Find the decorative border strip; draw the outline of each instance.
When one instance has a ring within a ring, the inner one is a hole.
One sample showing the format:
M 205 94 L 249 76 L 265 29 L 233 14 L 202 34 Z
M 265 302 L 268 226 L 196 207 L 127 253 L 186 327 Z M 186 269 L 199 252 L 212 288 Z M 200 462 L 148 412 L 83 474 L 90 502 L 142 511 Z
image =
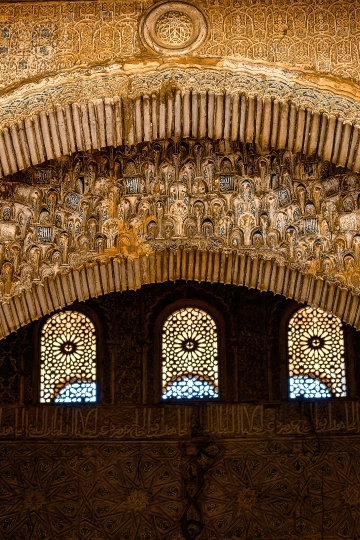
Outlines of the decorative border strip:
M 263 438 L 303 436 L 360 435 L 360 418 L 359 401 L 339 401 L 323 403 L 288 403 L 274 405 L 260 404 L 202 404 L 195 407 L 188 405 L 178 405 L 157 407 L 115 406 L 77 407 L 46 406 L 40 407 L 0 407 L 0 440 L 47 439 L 94 439 L 132 440 L 185 439 L 192 437 L 241 438 Z
M 91 73 L 79 71 L 48 78 L 40 83 L 28 84 L 1 97 L 0 114 L 0 128 L 42 112 L 47 112 L 56 106 L 64 107 L 68 104 L 96 99 L 112 98 L 116 96 L 127 96 L 134 99 L 145 93 L 157 92 L 164 86 L 173 84 L 183 91 L 188 90 L 199 92 L 212 91 L 216 93 L 226 93 L 230 94 L 243 93 L 247 95 L 293 102 L 298 107 L 309 108 L 317 112 L 337 115 L 348 121 L 355 123 L 360 122 L 360 100 L 352 99 L 330 91 L 300 84 L 296 77 L 292 79 L 291 74 L 283 72 L 277 79 L 269 70 L 263 70 L 258 66 L 258 73 L 252 73 L 243 66 L 237 67 L 234 61 L 234 68 L 227 67 L 223 68 L 185 67 L 180 66 L 172 67 L 167 66 L 154 70 L 152 66 L 148 68 L 142 64 L 137 67 L 138 72 L 133 74 L 115 67 L 95 71 Z

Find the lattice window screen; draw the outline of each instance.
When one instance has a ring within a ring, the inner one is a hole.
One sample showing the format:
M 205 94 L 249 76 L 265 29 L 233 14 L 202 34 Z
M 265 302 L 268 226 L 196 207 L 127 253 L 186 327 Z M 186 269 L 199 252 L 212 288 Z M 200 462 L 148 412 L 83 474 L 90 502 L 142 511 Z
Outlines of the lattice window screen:
M 298 310 L 290 320 L 288 328 L 289 385 L 290 389 L 290 398 L 324 398 L 334 396 L 339 397 L 347 395 L 345 364 L 344 338 L 341 320 L 337 317 L 320 309 L 316 309 L 309 307 L 305 307 Z
M 217 398 L 219 394 L 218 385 L 218 334 L 215 320 L 205 311 L 199 308 L 187 307 L 178 310 L 171 314 L 163 325 L 162 338 L 162 399 L 182 399 Z
M 94 324 L 85 314 L 75 311 L 65 311 L 57 313 L 48 319 L 42 328 L 40 346 L 41 365 L 40 376 L 40 402 L 66 403 L 79 402 L 96 402 L 96 337 Z

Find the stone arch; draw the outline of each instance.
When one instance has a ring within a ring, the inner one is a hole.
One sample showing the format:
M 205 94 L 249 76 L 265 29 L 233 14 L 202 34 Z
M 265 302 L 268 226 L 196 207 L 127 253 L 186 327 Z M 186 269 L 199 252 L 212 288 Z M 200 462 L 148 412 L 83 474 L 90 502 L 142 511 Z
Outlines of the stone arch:
M 133 74 L 113 74 L 112 81 L 113 90 L 106 92 L 100 75 L 93 83 L 93 87 L 100 86 L 84 98 L 86 83 L 79 78 L 79 91 L 72 87 L 65 93 L 68 82 L 62 81 L 61 89 L 47 80 L 45 90 L 26 89 L 12 93 L 0 109 L 2 116 L 0 127 L 0 178 L 39 164 L 78 152 L 150 142 L 172 138 L 176 141 L 189 138 L 221 140 L 224 146 L 236 141 L 253 144 L 264 150 L 272 149 L 291 152 L 321 159 L 356 172 L 360 171 L 360 153 L 358 120 L 360 111 L 359 104 L 345 96 L 311 86 L 306 87 L 283 80 L 251 76 L 247 72 L 178 66 L 155 72 L 149 70 Z M 52 91 L 55 100 L 47 99 Z M 18 104 L 23 99 L 24 107 Z
M 332 312 L 348 324 L 360 330 L 360 303 L 359 296 L 333 282 L 300 272 L 287 265 L 280 265 L 273 259 L 266 259 L 254 254 L 240 253 L 236 250 L 228 251 L 215 251 L 203 249 L 168 249 L 137 257 L 126 256 L 112 257 L 105 257 L 87 264 L 61 271 L 54 276 L 48 276 L 40 283 L 34 283 L 32 287 L 23 290 L 0 305 L 0 339 L 22 326 L 74 303 L 83 301 L 117 291 L 140 289 L 144 285 L 179 280 L 231 284 L 271 292 Z

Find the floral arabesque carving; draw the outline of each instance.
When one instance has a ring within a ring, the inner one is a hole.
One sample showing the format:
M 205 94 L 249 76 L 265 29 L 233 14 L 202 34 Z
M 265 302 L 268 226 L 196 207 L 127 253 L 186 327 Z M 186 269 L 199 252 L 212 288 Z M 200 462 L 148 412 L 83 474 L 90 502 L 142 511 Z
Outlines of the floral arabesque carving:
M 166 92 L 170 84 L 182 91 L 202 93 L 211 92 L 218 94 L 226 93 L 230 95 L 239 94 L 263 99 L 267 98 L 282 102 L 291 102 L 297 107 L 336 116 L 348 122 L 357 123 L 360 117 L 360 106 L 352 87 L 343 82 L 343 87 L 332 88 L 328 85 L 322 84 L 317 80 L 315 84 L 310 80 L 305 83 L 303 79 L 285 77 L 281 71 L 261 69 L 254 73 L 250 65 L 244 66 L 235 63 L 225 68 L 218 65 L 208 68 L 199 63 L 189 66 L 179 61 L 176 65 L 172 64 L 163 64 L 162 69 L 154 69 L 151 64 L 148 68 L 142 66 L 140 72 L 131 73 L 119 67 L 111 66 L 111 76 L 107 72 L 95 70 L 90 79 L 87 70 L 79 68 L 74 74 L 62 73 L 46 79 L 46 84 L 35 85 L 30 83 L 3 93 L 0 105 L 0 127 L 4 127 L 41 113 L 50 111 L 55 103 L 64 108 L 69 104 L 108 98 L 124 97 L 124 109 L 131 105 L 131 101 L 127 102 L 126 98 L 135 99 L 144 94 L 152 94 L 162 90 Z
M 190 39 L 193 31 L 193 24 L 190 18 L 186 14 L 176 11 L 169 11 L 160 17 L 156 23 L 155 27 L 155 31 L 160 40 L 167 44 L 174 45 L 181 45 Z
M 360 291 L 359 175 L 334 168 L 330 164 L 317 161 L 303 161 L 289 152 L 256 155 L 250 145 L 227 145 L 205 141 L 188 140 L 180 143 L 167 142 L 139 145 L 137 150 L 126 147 L 91 153 L 79 153 L 18 174 L 2 184 L 2 198 L 0 204 L 0 293 L 3 303 L 15 295 L 32 290 L 33 285 L 82 265 L 118 256 L 134 261 L 167 251 L 180 249 L 229 254 L 244 254 L 270 261 L 351 291 L 356 294 Z M 98 270 L 94 270 L 96 295 L 103 294 Z M 150 271 L 147 283 L 155 279 Z
M 320 4 L 296 2 L 289 4 L 279 0 L 262 4 L 229 0 L 225 2 L 198 2 L 206 17 L 209 28 L 208 39 L 195 53 L 204 60 L 210 57 L 224 57 L 296 68 L 307 72 L 311 70 L 359 82 L 358 57 L 358 45 L 360 30 L 360 15 L 358 3 L 351 0 L 331 1 Z M 105 63 L 116 63 L 143 55 L 139 39 L 141 17 L 152 4 L 148 0 L 134 1 L 115 0 L 104 4 L 93 2 L 74 3 L 62 2 L 2 3 L 0 15 L 0 67 L 2 76 L 1 87 L 6 88 L 33 78 L 72 69 L 76 65 L 101 65 Z

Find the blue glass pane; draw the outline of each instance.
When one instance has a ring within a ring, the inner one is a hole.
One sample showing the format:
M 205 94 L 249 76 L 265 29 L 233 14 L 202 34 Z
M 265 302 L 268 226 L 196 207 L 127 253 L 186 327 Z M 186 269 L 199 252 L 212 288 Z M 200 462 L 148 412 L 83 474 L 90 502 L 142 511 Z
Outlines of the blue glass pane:
M 74 382 L 74 383 L 68 385 L 61 389 L 58 395 L 53 402 L 57 403 L 86 402 L 96 402 L 96 383 L 83 382 L 83 383 Z
M 186 307 L 173 312 L 164 323 L 162 331 L 162 399 L 179 399 L 218 398 L 218 333 L 215 321 L 207 312 L 201 309 L 192 307 Z
M 305 375 L 304 376 L 298 375 L 300 376 L 289 377 L 290 389 L 290 398 L 294 399 L 299 397 L 310 398 L 326 398 L 331 397 L 331 393 L 326 385 L 318 379 L 309 377 Z
M 179 381 L 175 381 L 169 386 L 168 386 L 166 391 L 161 398 L 165 399 L 172 398 L 183 399 L 206 398 L 218 398 L 218 393 L 214 389 L 212 385 L 205 381 L 200 380 L 193 378 L 185 377 Z
M 289 322 L 288 331 L 288 347 L 290 390 L 290 398 L 322 398 L 346 396 L 345 349 L 343 328 L 341 319 L 332 314 L 321 309 L 305 306 L 297 310 Z

